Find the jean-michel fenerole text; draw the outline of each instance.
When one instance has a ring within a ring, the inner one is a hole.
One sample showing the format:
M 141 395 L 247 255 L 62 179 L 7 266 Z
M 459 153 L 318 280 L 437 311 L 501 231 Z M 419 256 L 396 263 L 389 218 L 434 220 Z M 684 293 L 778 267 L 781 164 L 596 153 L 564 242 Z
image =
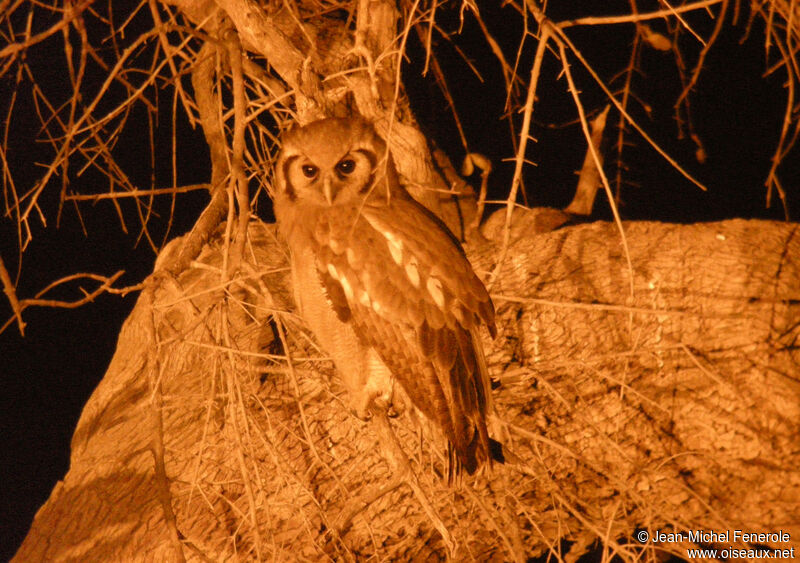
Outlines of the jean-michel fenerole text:
M 698 530 L 679 532 L 664 532 L 657 530 L 652 532 L 650 540 L 654 543 L 676 543 L 688 541 L 699 544 L 740 542 L 760 544 L 788 543 L 791 539 L 790 534 L 782 530 L 767 533 L 761 532 L 750 532 L 739 530 L 713 531 Z

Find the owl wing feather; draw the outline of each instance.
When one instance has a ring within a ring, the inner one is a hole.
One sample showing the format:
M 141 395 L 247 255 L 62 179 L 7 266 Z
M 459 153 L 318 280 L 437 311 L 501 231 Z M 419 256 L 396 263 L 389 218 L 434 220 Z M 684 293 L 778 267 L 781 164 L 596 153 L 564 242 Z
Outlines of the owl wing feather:
M 351 322 L 359 339 L 377 352 L 418 409 L 441 426 L 451 446 L 451 468 L 463 467 L 472 474 L 481 461 L 491 458 L 485 418 L 490 399 L 489 380 L 478 332 L 482 322 L 495 336 L 494 309 L 486 289 L 473 271 L 460 246 L 441 223 L 424 208 L 409 198 L 393 197 L 387 204 L 365 205 L 348 213 L 330 214 L 318 222 L 314 237 L 320 277 L 333 307 L 342 322 Z

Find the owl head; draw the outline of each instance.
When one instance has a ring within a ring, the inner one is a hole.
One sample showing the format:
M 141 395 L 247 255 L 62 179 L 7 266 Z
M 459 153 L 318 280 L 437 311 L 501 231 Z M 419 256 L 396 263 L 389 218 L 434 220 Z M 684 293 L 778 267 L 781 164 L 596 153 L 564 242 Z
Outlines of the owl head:
M 399 188 L 396 173 L 385 143 L 377 134 L 371 124 L 360 118 L 328 118 L 313 122 L 301 127 L 294 127 L 284 134 L 282 153 L 278 160 L 276 175 L 279 196 L 322 206 L 335 206 L 355 203 L 366 198 L 387 198 Z

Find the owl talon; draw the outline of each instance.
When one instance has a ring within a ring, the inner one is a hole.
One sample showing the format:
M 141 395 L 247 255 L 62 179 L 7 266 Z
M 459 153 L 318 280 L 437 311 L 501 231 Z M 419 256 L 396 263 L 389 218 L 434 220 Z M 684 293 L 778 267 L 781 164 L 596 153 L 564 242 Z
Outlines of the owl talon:
M 403 408 L 397 408 L 392 399 L 392 392 L 387 392 L 379 393 L 372 389 L 366 388 L 359 393 L 355 393 L 356 396 L 348 410 L 356 417 L 365 422 L 369 421 L 375 413 L 379 415 L 385 413 L 392 417 L 396 417 L 403 412 Z

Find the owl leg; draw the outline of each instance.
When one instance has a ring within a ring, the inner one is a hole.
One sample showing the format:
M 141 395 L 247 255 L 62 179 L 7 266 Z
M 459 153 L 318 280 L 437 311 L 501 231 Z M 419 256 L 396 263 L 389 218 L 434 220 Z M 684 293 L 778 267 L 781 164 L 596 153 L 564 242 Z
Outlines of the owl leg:
M 349 393 L 351 410 L 361 421 L 370 419 L 373 410 L 383 413 L 387 413 L 392 403 L 394 379 L 390 371 L 380 358 L 375 350 L 371 348 L 367 348 L 356 373 L 341 373 Z
M 390 371 L 383 362 L 374 349 L 368 348 L 364 364 L 366 377 L 365 382 L 356 399 L 356 414 L 361 418 L 368 417 L 370 409 L 374 407 L 383 412 L 387 412 L 392 403 L 394 379 Z
M 345 363 L 342 357 L 337 364 L 348 392 L 350 410 L 358 418 L 365 421 L 371 418 L 373 411 L 394 416 L 405 411 L 408 404 L 408 399 L 400 387 L 395 388 L 395 380 L 391 372 L 373 348 L 363 348 L 359 351 L 365 355 L 357 363 L 357 369 L 353 369 L 353 361 Z M 346 365 L 349 369 L 343 369 Z

